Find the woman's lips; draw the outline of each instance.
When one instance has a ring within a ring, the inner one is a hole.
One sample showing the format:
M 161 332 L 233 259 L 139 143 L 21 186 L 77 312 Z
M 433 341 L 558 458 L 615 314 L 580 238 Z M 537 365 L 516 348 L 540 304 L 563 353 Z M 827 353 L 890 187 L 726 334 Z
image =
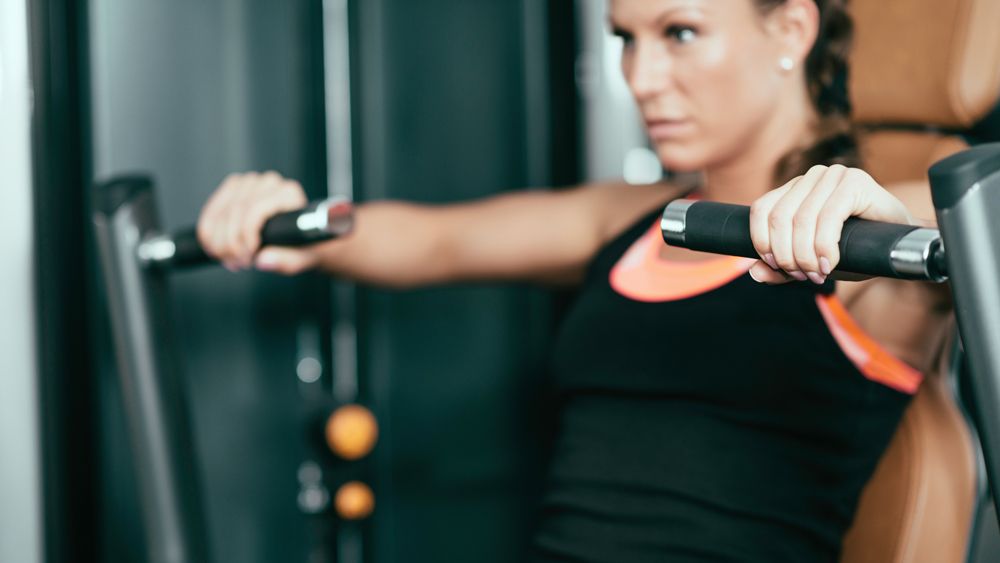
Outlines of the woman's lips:
M 694 125 L 692 121 L 687 119 L 655 119 L 646 121 L 648 133 L 651 139 L 655 141 L 660 140 L 666 140 L 684 135 L 690 132 Z

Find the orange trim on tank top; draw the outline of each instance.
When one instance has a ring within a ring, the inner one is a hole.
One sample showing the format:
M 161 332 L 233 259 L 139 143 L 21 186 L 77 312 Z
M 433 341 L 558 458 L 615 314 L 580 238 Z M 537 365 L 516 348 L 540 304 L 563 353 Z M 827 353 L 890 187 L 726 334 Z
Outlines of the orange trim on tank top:
M 845 354 L 868 379 L 905 393 L 914 394 L 918 389 L 923 379 L 923 374 L 890 353 L 869 336 L 857 324 L 835 294 L 816 296 L 817 306 L 833 336 Z
M 698 262 L 683 262 L 667 260 L 659 256 L 662 240 L 658 221 L 627 250 L 609 273 L 609 283 L 616 292 L 630 299 L 643 302 L 660 302 L 687 299 L 721 287 L 746 274 L 755 259 L 726 256 Z M 888 352 L 858 326 L 835 294 L 816 296 L 817 307 L 836 342 L 848 358 L 866 378 L 908 394 L 915 394 L 923 379 L 923 374 Z
M 635 242 L 613 267 L 609 275 L 609 282 L 614 290 L 627 298 L 644 302 L 660 302 L 686 299 L 721 287 L 747 273 L 754 259 L 726 256 L 695 262 L 666 261 L 658 255 L 663 243 L 658 221 L 650 230 Z

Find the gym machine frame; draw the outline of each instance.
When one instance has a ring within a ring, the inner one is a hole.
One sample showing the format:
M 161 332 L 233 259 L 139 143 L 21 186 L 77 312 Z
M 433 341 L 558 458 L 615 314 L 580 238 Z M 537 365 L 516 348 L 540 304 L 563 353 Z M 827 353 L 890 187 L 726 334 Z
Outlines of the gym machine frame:
M 167 275 L 172 271 L 211 262 L 199 245 L 193 228 L 170 236 L 161 233 L 151 180 L 141 175 L 115 179 L 95 187 L 94 221 L 105 282 L 117 363 L 139 490 L 143 524 L 146 532 L 148 560 L 152 563 L 199 563 L 211 560 L 198 477 L 198 470 L 187 402 L 172 339 Z M 262 244 L 296 245 L 309 244 L 347 234 L 354 225 L 351 203 L 333 199 L 312 203 L 304 209 L 275 216 L 262 229 Z

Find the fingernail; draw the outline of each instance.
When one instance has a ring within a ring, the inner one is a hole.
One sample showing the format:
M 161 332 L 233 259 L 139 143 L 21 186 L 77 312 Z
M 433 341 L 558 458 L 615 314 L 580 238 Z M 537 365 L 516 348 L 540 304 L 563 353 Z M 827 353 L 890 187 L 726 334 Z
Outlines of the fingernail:
M 832 272 L 832 268 L 830 262 L 826 257 L 820 257 L 819 261 L 820 269 L 823 275 L 828 276 Z
M 806 275 L 799 271 L 791 271 L 793 272 L 788 272 L 788 275 L 799 281 L 805 281 L 808 279 Z
M 817 285 L 822 285 L 825 281 L 826 277 L 814 272 L 807 272 L 807 276 L 810 281 Z
M 771 268 L 775 270 L 779 269 L 772 253 L 768 253 L 763 256 L 764 262 Z
M 754 275 L 753 268 L 751 268 L 748 273 L 753 280 L 758 283 L 764 283 Z

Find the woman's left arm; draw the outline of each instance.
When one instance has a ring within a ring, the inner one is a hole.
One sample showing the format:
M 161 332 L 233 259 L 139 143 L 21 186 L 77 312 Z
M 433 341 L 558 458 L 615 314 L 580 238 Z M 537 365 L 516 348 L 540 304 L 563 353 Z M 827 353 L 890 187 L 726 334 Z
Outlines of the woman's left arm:
M 884 188 L 862 170 L 835 165 L 829 167 L 819 166 L 755 201 L 751 208 L 751 238 L 762 259 L 751 267 L 751 277 L 763 283 L 776 284 L 793 280 L 823 282 L 840 260 L 838 244 L 843 224 L 851 216 L 886 222 L 935 227 L 934 210 L 928 185 L 921 182 L 904 183 Z M 951 308 L 951 297 L 948 285 L 881 278 L 838 284 L 837 293 L 859 325 L 882 345 L 902 359 L 925 372 L 933 368 L 939 348 L 947 338 Z

